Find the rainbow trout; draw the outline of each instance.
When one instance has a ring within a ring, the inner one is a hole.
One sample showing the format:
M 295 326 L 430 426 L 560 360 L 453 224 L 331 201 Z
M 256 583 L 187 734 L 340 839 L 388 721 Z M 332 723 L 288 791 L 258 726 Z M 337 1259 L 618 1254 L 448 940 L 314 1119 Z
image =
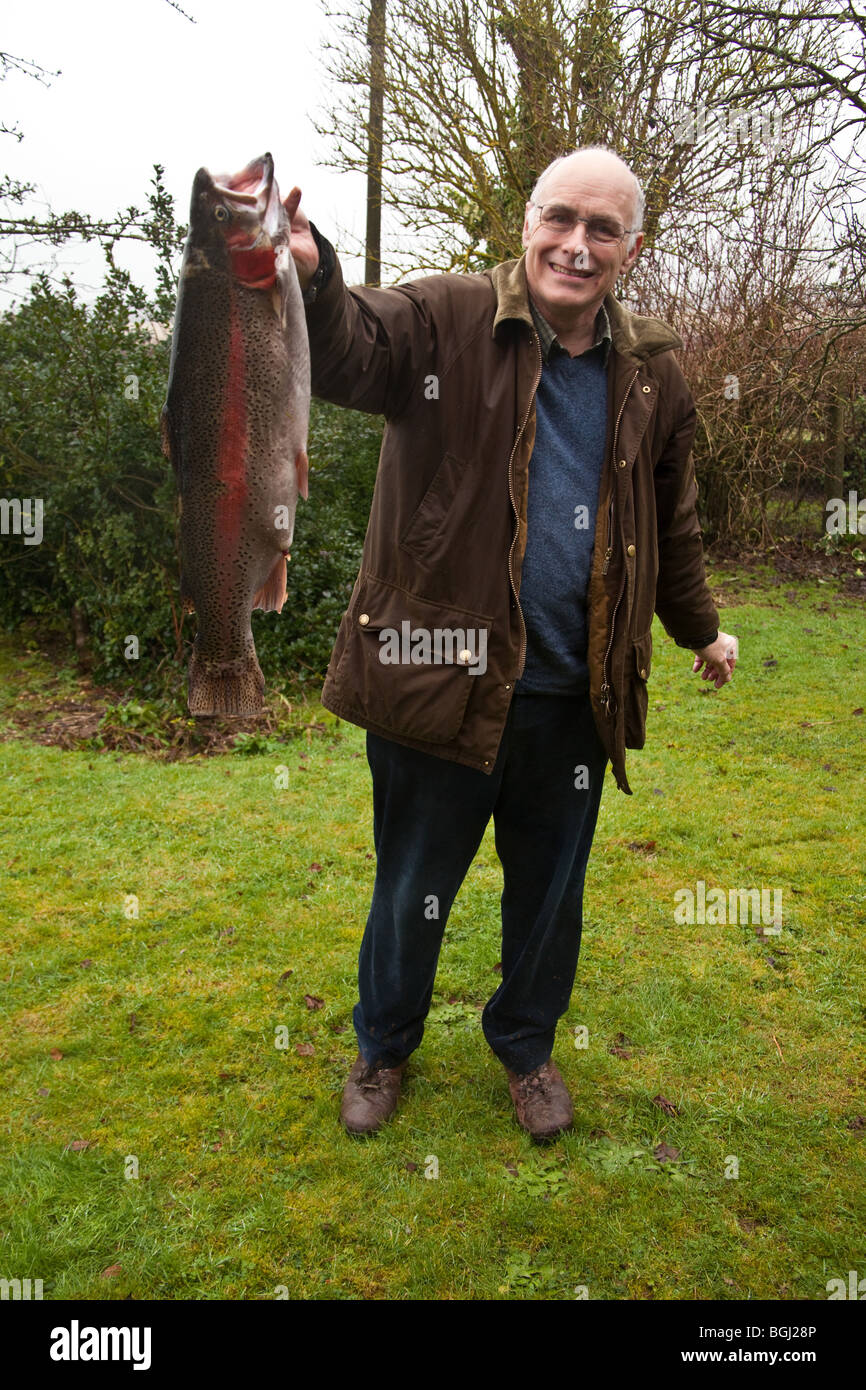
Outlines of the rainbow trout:
M 271 155 L 266 153 L 236 175 L 213 177 L 204 167 L 196 174 L 192 192 L 189 233 L 180 270 L 167 397 L 162 416 L 163 449 L 174 467 L 180 495 L 181 600 L 186 610 L 196 612 L 197 629 L 189 665 L 188 707 L 193 715 L 252 716 L 261 709 L 264 686 L 251 628 L 252 609 L 280 612 L 286 597 L 286 562 L 293 535 L 297 496 L 308 497 L 307 435 L 310 394 L 309 349 L 301 291 L 290 249 L 290 222 L 301 195 L 297 188 L 281 203 Z

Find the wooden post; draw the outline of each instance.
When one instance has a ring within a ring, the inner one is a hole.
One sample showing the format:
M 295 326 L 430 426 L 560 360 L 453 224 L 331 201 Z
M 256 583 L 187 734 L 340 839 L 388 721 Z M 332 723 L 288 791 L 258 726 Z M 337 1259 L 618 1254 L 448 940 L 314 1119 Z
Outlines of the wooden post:
M 378 287 L 381 283 L 381 216 L 383 117 L 385 64 L 386 0 L 371 0 L 366 39 L 370 49 L 370 78 L 369 127 L 367 161 L 367 202 L 365 284 Z

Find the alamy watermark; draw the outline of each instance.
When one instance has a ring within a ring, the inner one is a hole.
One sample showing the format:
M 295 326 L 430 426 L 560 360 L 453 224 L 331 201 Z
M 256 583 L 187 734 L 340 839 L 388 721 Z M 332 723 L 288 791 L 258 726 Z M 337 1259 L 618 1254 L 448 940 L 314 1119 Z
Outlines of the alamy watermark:
M 826 503 L 825 509 L 827 513 L 825 521 L 825 529 L 828 534 L 840 535 L 844 533 L 866 535 L 866 497 L 859 498 L 856 490 L 850 490 L 847 499 L 839 498 L 830 498 Z
M 862 1301 L 866 1300 L 866 1278 L 860 1278 L 857 1270 L 849 1270 L 847 1280 L 838 1276 L 830 1279 L 826 1284 L 828 1295 L 828 1301 L 837 1300 L 851 1300 Z
M 69 1327 L 59 1325 L 52 1329 L 49 1356 L 54 1361 L 118 1361 L 131 1362 L 133 1370 L 148 1370 L 151 1365 L 151 1328 L 147 1326 L 80 1326 L 78 1319 L 72 1319 Z
M 726 892 L 723 888 L 707 888 L 705 881 L 698 880 L 695 888 L 679 888 L 674 894 L 675 904 L 674 919 L 677 924 L 763 924 L 766 935 L 780 935 L 782 923 L 782 892 L 781 888 L 765 889 L 732 888 Z
M 43 1300 L 43 1282 L 41 1278 L 31 1280 L 29 1277 L 21 1279 L 17 1278 L 11 1278 L 0 1278 L 0 1300 Z
M 466 667 L 471 675 L 483 674 L 487 668 L 486 660 L 488 633 L 486 629 L 460 628 L 413 628 L 409 620 L 402 620 L 399 631 L 392 627 L 382 628 L 378 634 L 380 642 L 379 659 L 383 664 L 424 665 L 453 664 Z
M 23 535 L 25 545 L 40 544 L 43 538 L 43 498 L 0 498 L 0 534 Z
M 698 105 L 694 107 L 686 107 L 678 112 L 673 131 L 673 137 L 676 143 L 698 145 L 713 139 L 720 139 L 731 145 L 762 145 L 768 150 L 781 148 L 784 140 L 783 113 L 779 107 L 763 108 L 724 107 L 713 109 Z

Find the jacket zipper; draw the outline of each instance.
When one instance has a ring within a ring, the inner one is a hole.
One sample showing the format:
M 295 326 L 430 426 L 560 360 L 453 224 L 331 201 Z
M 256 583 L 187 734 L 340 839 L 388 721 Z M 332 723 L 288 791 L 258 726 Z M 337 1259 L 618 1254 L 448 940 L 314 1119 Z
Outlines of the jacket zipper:
M 538 352 L 538 368 L 526 413 L 517 433 L 508 466 L 508 482 L 510 498 L 514 514 L 518 524 L 510 547 L 508 560 L 509 578 L 521 625 L 521 639 L 516 680 L 522 675 L 525 660 L 526 640 L 526 628 L 512 572 L 512 560 L 513 552 L 519 533 L 519 516 L 512 487 L 512 466 L 516 451 L 527 423 L 541 375 L 542 363 L 540 340 L 536 331 L 533 328 L 533 336 Z
M 627 572 L 624 568 L 622 581 L 614 608 L 610 626 L 610 636 L 603 663 L 601 694 L 601 703 L 606 715 L 612 718 L 616 712 L 616 702 L 611 688 L 607 680 L 607 669 L 614 638 L 616 616 L 626 584 Z M 614 501 L 616 493 L 616 473 L 614 472 L 608 516 L 608 542 L 602 571 L 603 575 L 607 574 L 612 553 L 612 534 Z M 638 368 L 629 383 L 616 420 L 612 448 L 612 454 L 615 470 L 619 426 L 630 391 L 639 374 Z

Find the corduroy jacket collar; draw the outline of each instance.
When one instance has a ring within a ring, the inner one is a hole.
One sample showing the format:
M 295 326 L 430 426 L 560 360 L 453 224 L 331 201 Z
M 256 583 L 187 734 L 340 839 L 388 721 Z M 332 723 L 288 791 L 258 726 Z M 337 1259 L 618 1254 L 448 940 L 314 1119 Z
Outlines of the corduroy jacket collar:
M 603 301 L 609 319 L 614 349 L 623 356 L 632 358 L 636 361 L 644 361 L 660 352 L 681 348 L 683 343 L 679 335 L 660 319 L 635 314 L 609 293 Z M 519 259 L 501 263 L 485 273 L 490 277 L 497 296 L 497 307 L 492 326 L 493 336 L 503 321 L 517 319 L 525 322 L 534 329 L 529 300 L 524 254 Z

